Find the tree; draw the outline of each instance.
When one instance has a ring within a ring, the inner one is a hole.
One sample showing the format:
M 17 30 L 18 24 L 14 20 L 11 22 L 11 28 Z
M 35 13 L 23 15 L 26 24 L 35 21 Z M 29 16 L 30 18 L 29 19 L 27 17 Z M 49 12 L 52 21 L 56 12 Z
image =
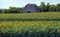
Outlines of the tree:
M 2 9 L 2 13 L 22 13 L 22 11 L 23 13 L 22 8 L 10 7 L 8 8 L 10 9 Z
M 2 9 L 2 13 L 8 13 L 8 9 Z
M 22 13 L 22 8 L 10 7 L 9 10 L 11 13 Z
M 49 10 L 51 12 L 55 12 L 56 10 L 56 6 L 54 5 L 50 5 Z
M 43 12 L 45 11 L 45 3 L 43 2 L 41 2 L 40 8 L 42 13 Z
M 60 4 L 57 4 L 56 9 L 56 11 L 60 11 Z
M 47 13 L 49 10 L 50 5 L 51 4 L 47 3 L 46 7 Z

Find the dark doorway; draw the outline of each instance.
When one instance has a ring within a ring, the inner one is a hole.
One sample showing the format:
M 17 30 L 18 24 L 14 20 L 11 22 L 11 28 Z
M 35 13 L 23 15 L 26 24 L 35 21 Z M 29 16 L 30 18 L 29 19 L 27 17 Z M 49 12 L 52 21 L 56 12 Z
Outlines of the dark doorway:
M 31 13 L 31 11 L 28 11 L 28 13 Z

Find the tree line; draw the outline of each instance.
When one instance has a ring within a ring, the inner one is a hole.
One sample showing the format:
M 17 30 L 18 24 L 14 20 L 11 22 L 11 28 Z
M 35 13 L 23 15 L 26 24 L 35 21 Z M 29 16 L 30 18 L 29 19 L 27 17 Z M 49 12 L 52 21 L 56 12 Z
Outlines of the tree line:
M 44 2 L 41 2 L 40 6 L 37 6 L 40 8 L 40 12 L 60 12 L 60 3 L 55 5 L 56 4 L 50 5 L 50 2 L 49 4 L 48 2 L 46 6 Z M 9 7 L 9 9 L 2 9 L 2 13 L 23 13 L 23 8 L 19 8 L 13 7 Z
M 42 13 L 43 12 L 60 12 L 60 3 L 56 5 L 55 4 L 51 5 L 50 6 L 50 2 L 49 4 L 48 2 L 46 6 L 44 2 L 41 2 L 41 5 L 39 7 Z
M 22 13 L 22 11 L 23 13 L 22 8 L 10 7 L 8 8 L 10 9 L 2 9 L 2 13 Z

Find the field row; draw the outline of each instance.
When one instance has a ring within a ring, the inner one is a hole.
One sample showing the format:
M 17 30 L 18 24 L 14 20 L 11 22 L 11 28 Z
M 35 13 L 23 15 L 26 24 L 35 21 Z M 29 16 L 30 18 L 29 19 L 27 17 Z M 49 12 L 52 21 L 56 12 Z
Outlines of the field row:
M 21 14 L 23 13 L 15 14 L 0 14 L 0 20 L 4 20 L 2 21 L 6 20 L 4 21 L 9 20 L 14 20 L 12 21 L 17 20 L 40 20 L 44 19 L 42 20 L 47 19 L 45 20 L 50 19 L 51 20 L 52 19 L 56 20 L 56 19 L 60 20 L 60 12 L 44 12 L 46 13 L 42 12 L 40 13 L 25 13 Z
M 0 21 L 0 37 L 56 37 L 54 36 L 59 37 L 60 37 L 60 21 Z
M 30 31 L 35 31 L 39 32 L 40 31 L 44 31 L 50 29 L 54 29 L 52 30 L 56 29 L 60 31 L 60 21 L 1 21 L 0 24 L 0 31 L 5 32 L 10 32 L 11 31 L 16 32 L 27 31 L 32 32 Z

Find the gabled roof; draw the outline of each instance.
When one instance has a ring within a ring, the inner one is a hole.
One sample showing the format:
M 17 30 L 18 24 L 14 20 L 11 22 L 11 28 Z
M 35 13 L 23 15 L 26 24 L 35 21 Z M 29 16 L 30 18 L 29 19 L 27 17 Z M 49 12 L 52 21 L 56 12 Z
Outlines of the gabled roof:
M 24 7 L 27 8 L 25 7 L 36 8 L 39 7 L 35 4 L 28 4 Z
M 24 12 L 29 12 L 27 11 L 35 12 L 39 12 L 40 11 L 39 7 L 35 4 L 27 4 L 23 9 Z
M 23 8 L 30 8 L 39 9 L 37 5 L 35 4 L 28 4 Z

